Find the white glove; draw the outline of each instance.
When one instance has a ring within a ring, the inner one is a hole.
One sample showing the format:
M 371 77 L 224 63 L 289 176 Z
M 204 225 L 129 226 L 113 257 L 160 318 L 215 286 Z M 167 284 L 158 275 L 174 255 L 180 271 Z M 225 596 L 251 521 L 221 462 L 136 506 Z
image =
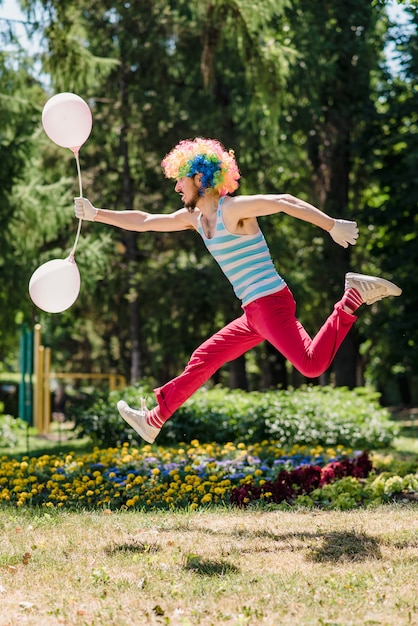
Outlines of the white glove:
M 89 221 L 94 221 L 98 211 L 98 209 L 94 207 L 88 199 L 81 197 L 75 197 L 74 200 L 74 204 L 75 214 L 76 218 Z
M 333 228 L 329 231 L 330 235 L 335 242 L 345 248 L 347 248 L 350 244 L 355 246 L 359 233 L 357 223 L 353 221 L 349 221 L 341 219 L 336 219 Z

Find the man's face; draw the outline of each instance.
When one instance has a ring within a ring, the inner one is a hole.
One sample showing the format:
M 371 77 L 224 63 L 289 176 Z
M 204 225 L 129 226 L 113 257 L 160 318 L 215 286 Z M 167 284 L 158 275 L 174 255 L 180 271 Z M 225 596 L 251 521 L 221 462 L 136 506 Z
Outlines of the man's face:
M 196 175 L 192 177 L 183 177 L 178 180 L 175 186 L 175 191 L 180 194 L 185 207 L 190 211 L 188 212 L 193 212 L 197 205 L 198 201 L 201 196 L 199 192 L 200 192 L 200 182 L 199 175 Z

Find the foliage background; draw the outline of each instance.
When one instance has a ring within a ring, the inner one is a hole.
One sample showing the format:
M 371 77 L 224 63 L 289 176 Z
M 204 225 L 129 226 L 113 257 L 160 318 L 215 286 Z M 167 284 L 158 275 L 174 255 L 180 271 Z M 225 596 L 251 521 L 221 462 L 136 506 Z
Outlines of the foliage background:
M 365 309 L 329 372 L 317 382 L 353 387 L 371 382 L 382 392 L 384 403 L 416 402 L 418 324 L 416 319 L 417 207 L 416 173 L 418 156 L 417 136 L 417 16 L 412 5 L 402 3 L 410 28 L 398 28 L 389 20 L 386 2 L 325 0 L 315 4 L 306 0 L 205 0 L 196 4 L 186 0 L 134 0 L 128 4 L 91 0 L 21 0 L 28 36 L 41 37 L 40 52 L 29 56 L 17 39 L 13 23 L 1 20 L 0 105 L 0 217 L 0 366 L 3 371 L 17 370 L 20 326 L 41 321 L 45 344 L 52 346 L 54 370 L 122 373 L 132 382 L 146 378 L 158 384 L 179 373 L 196 344 L 241 312 L 237 301 L 198 237 L 190 233 L 138 235 L 99 225 L 84 224 L 77 255 L 83 287 L 76 305 L 60 316 L 44 314 L 31 304 L 27 290 L 28 279 L 39 264 L 70 252 L 76 231 L 71 198 L 78 193 L 73 155 L 49 142 L 41 126 L 41 111 L 49 96 L 60 91 L 75 91 L 90 103 L 94 121 L 91 137 L 80 153 L 85 194 L 98 206 L 165 213 L 180 208 L 172 184 L 161 177 L 160 160 L 179 139 L 199 135 L 216 137 L 235 150 L 242 174 L 241 193 L 292 193 L 309 200 L 333 216 L 358 220 L 360 228 L 359 244 L 351 251 L 338 250 L 325 233 L 281 215 L 260 220 L 277 266 L 297 297 L 299 316 L 310 332 L 315 333 L 340 294 L 346 269 L 382 274 L 403 286 L 403 297 Z M 212 382 L 250 390 L 294 386 L 307 382 L 267 344 L 221 369 Z M 385 50 L 390 40 L 398 54 L 398 71 L 388 65 Z
M 293 391 L 279 390 L 246 393 L 241 390 L 230 390 L 220 387 L 209 390 L 199 390 L 176 412 L 176 419 L 168 421 L 158 438 L 158 444 L 165 445 L 196 440 L 208 443 L 215 441 L 219 443 L 238 442 L 251 443 L 273 440 L 284 446 L 301 445 L 331 447 L 349 446 L 356 450 L 371 450 L 389 446 L 397 430 L 387 409 L 380 407 L 378 394 L 364 388 L 349 390 L 345 388 L 317 387 L 302 387 Z M 73 408 L 78 437 L 88 436 L 97 446 L 111 446 L 128 442 L 139 444 L 141 440 L 134 430 L 124 423 L 114 409 L 116 402 L 122 398 L 134 406 L 139 397 L 152 392 L 145 386 L 132 386 L 122 391 L 115 391 L 88 399 L 83 406 Z

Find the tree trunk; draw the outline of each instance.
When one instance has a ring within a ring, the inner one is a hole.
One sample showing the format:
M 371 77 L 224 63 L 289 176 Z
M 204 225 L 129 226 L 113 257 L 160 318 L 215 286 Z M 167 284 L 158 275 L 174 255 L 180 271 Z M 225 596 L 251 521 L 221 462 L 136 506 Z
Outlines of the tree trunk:
M 248 383 L 246 374 L 245 359 L 245 355 L 242 355 L 229 363 L 229 385 L 231 389 L 239 389 L 248 390 Z
M 135 276 L 138 259 L 135 233 L 128 231 L 126 234 L 126 249 L 128 272 L 128 289 L 132 288 L 133 297 L 129 299 L 129 318 L 131 359 L 130 376 L 130 380 L 131 384 L 135 384 L 143 374 L 140 341 L 139 299 L 136 291 Z M 128 134 L 129 130 L 129 113 L 128 106 L 124 103 L 128 103 L 127 89 L 124 71 L 122 67 L 120 88 L 121 94 L 121 135 L 120 143 L 123 165 L 123 178 L 122 182 L 123 192 L 123 205 L 125 210 L 133 210 L 133 199 L 134 195 L 130 165 L 129 154 Z
M 354 335 L 353 333 L 349 333 L 341 345 L 334 359 L 333 368 L 335 376 L 335 384 L 338 386 L 345 386 L 351 389 L 357 386 L 357 370 L 356 366 L 357 356 L 357 347 Z
M 317 197 L 320 202 L 320 207 L 333 217 L 342 218 L 346 216 L 349 199 L 348 195 L 350 166 L 350 120 L 342 113 L 332 109 L 328 111 L 322 128 L 318 135 L 322 140 L 314 146 Z M 352 388 L 356 386 L 357 370 L 357 345 L 352 330 L 340 348 L 332 364 L 332 370 L 335 375 L 336 385 Z M 326 253 L 324 260 L 324 272 L 328 276 L 330 284 L 334 283 L 334 298 L 336 302 L 342 296 L 345 274 L 349 268 L 349 251 L 341 249 L 331 241 L 326 241 Z
M 262 376 L 261 385 L 261 389 L 268 389 L 280 387 L 281 388 L 286 389 L 288 384 L 286 366 L 286 360 L 284 356 L 269 343 L 265 341 L 264 348 L 265 351 L 263 360 L 260 367 Z

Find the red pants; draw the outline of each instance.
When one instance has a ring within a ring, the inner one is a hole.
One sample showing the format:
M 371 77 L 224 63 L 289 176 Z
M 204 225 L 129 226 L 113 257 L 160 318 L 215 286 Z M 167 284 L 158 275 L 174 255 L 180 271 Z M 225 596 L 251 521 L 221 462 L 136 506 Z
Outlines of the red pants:
M 269 342 L 305 376 L 314 378 L 323 373 L 330 365 L 338 349 L 357 317 L 344 311 L 340 302 L 335 305 L 333 311 L 313 340 L 309 336 L 295 316 L 296 304 L 290 289 L 286 287 L 275 294 L 259 298 L 245 307 L 243 315 L 226 326 L 207 340 L 194 351 L 183 373 L 155 391 L 161 418 L 166 420 L 201 386 L 226 362 L 233 360 L 265 340 Z

